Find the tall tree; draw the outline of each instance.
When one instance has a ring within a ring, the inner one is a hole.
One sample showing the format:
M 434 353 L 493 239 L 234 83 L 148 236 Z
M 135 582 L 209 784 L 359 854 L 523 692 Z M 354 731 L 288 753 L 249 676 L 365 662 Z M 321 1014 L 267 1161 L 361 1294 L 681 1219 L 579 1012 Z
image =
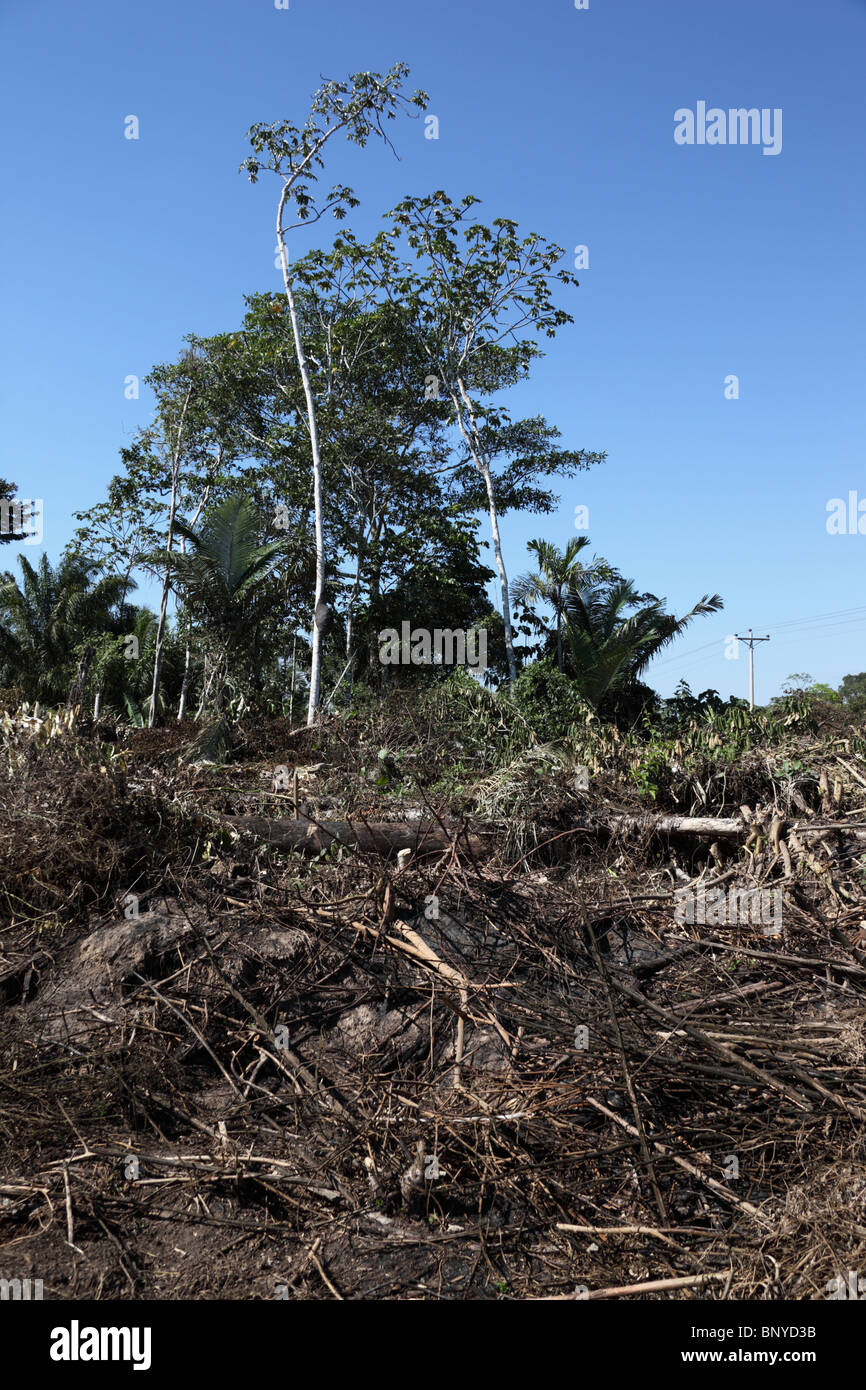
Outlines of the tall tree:
M 128 590 L 134 569 L 149 571 L 159 578 L 161 593 L 153 655 L 149 723 L 156 723 L 162 703 L 159 697 L 171 586 L 171 568 L 166 558 L 176 545 L 175 518 L 180 512 L 198 509 L 216 488 L 226 491 L 231 463 L 240 451 L 242 439 L 235 423 L 236 405 L 201 357 L 194 337 L 175 362 L 156 365 L 144 380 L 156 397 L 153 419 L 121 453 L 124 470 L 112 479 L 106 501 L 76 515 L 81 524 L 69 550 L 94 560 L 105 574 L 123 575 Z M 158 548 L 163 558 L 156 572 L 147 564 Z
M 420 335 L 408 312 L 383 296 L 382 286 L 391 269 L 383 238 L 363 247 L 349 235 L 338 238 L 331 250 L 310 253 L 292 267 L 296 307 L 317 414 L 323 481 L 322 527 L 329 561 L 324 578 L 327 602 L 340 610 L 327 647 L 332 654 L 338 633 L 344 642 L 343 665 L 352 668 L 364 648 L 369 649 L 369 624 L 382 592 L 405 570 L 409 541 L 431 536 L 430 517 L 471 518 L 475 502 L 460 498 L 451 481 L 458 463 L 446 438 L 444 402 L 425 398 L 419 386 L 427 366 Z M 267 294 L 250 296 L 241 332 L 216 338 L 207 345 L 214 369 L 245 404 L 239 417 L 251 447 L 260 457 L 249 479 L 263 510 L 278 503 L 282 529 L 300 552 L 306 546 L 313 502 L 309 491 L 309 437 L 305 446 L 297 427 L 305 412 L 303 391 L 284 303 Z M 466 537 L 453 530 L 450 557 L 465 549 Z M 424 545 L 415 547 L 413 563 L 423 563 Z M 302 557 L 299 552 L 288 567 L 297 573 Z
M 837 690 L 843 704 L 854 713 L 861 714 L 866 710 L 866 673 L 846 674 Z
M 247 134 L 254 153 L 241 164 L 254 184 L 263 168 L 276 174 L 281 182 L 276 221 L 276 234 L 296 356 L 303 388 L 312 462 L 316 548 L 316 586 L 314 598 L 308 724 L 315 722 L 320 696 L 325 570 L 322 470 L 316 403 L 299 322 L 295 294 L 286 243 L 286 233 L 307 222 L 317 220 L 330 210 L 339 220 L 358 202 L 350 188 L 336 183 L 320 204 L 312 188 L 324 166 L 323 152 L 330 138 L 342 131 L 351 142 L 363 147 L 373 135 L 388 141 L 383 122 L 414 106 L 424 110 L 427 96 L 420 91 L 407 98 L 401 91 L 409 67 L 398 62 L 384 75 L 367 72 L 357 73 L 346 83 L 327 81 L 314 95 L 309 117 L 301 129 L 286 121 L 254 125 Z M 285 223 L 288 207 L 293 207 L 297 221 Z
M 575 286 L 579 283 L 569 271 L 556 268 L 564 250 L 534 233 L 520 239 L 516 221 L 499 217 L 489 226 L 474 221 L 470 214 L 478 199 L 470 195 L 455 203 L 441 190 L 430 195 L 405 198 L 391 214 L 395 237 L 403 236 L 423 265 L 423 273 L 404 279 L 395 292 L 409 303 L 427 333 L 430 357 L 429 382 L 450 401 L 453 419 L 484 486 L 500 590 L 510 682 L 517 676 L 508 581 L 502 550 L 491 444 L 505 416 L 492 410 L 490 402 L 496 393 L 523 380 L 540 349 L 534 340 L 522 336 L 528 330 L 550 337 L 572 317 L 553 302 L 555 285 Z

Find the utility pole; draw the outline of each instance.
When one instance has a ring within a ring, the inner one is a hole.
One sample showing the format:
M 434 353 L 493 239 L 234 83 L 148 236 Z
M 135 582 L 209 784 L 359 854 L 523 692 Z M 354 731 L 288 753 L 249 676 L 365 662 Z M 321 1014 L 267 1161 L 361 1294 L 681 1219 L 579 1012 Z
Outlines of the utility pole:
M 748 638 L 735 634 L 736 640 L 748 641 L 749 647 L 749 703 L 750 711 L 754 710 L 754 643 L 761 641 L 770 640 L 769 635 L 762 637 L 753 637 L 752 629 L 749 629 Z

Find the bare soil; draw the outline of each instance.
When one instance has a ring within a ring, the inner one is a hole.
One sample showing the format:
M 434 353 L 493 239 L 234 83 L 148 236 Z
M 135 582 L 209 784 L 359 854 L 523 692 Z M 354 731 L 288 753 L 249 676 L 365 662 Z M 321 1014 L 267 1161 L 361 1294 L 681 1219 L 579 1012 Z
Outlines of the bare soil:
M 601 834 L 592 827 L 602 812 L 633 813 L 648 806 L 614 765 L 577 792 L 570 771 L 522 765 L 499 781 L 479 764 L 475 792 L 441 789 L 442 766 L 466 755 L 411 725 L 379 735 L 410 775 L 389 786 L 370 782 L 378 750 L 345 721 L 300 734 L 279 720 L 241 727 L 225 766 L 192 766 L 181 757 L 194 729 L 81 733 L 39 744 L 31 731 L 6 735 L 7 787 L 0 817 L 0 1278 L 41 1278 L 47 1299 L 513 1299 L 589 1297 L 826 1299 L 850 1271 L 866 1271 L 866 909 L 861 844 L 843 829 L 865 820 L 866 767 L 844 730 L 800 748 L 799 773 L 783 773 L 764 750 L 727 765 L 699 809 L 708 816 L 749 815 L 739 845 L 644 831 Z M 275 790 L 274 768 L 298 769 L 298 797 L 311 820 L 435 821 L 452 841 L 435 856 L 409 858 L 334 845 L 312 855 L 262 842 L 222 817 L 295 817 L 295 784 Z M 783 893 L 782 929 L 680 921 L 673 891 L 716 880 Z M 690 780 L 664 788 L 650 810 L 686 813 L 697 805 Z M 460 843 L 460 826 L 484 831 L 484 856 Z

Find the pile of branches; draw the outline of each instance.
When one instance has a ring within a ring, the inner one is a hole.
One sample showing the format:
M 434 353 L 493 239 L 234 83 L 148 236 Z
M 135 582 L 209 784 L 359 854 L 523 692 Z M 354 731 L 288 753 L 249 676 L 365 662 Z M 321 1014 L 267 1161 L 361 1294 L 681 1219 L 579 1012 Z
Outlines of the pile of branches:
M 25 709 L 24 715 L 4 715 L 0 731 L 0 917 L 0 975 L 46 931 L 82 930 L 92 912 L 115 901 L 142 879 L 153 884 L 168 856 L 179 862 L 188 846 L 170 794 L 159 792 L 151 779 L 131 785 L 124 754 L 100 739 L 83 735 L 75 727 L 74 713 L 35 715 Z M 15 948 L 8 952 L 9 933 L 14 934 Z
M 51 1268 L 54 1296 L 210 1296 L 330 1298 L 817 1297 L 866 1256 L 864 965 L 803 912 L 788 924 L 784 943 L 748 929 L 725 933 L 681 925 L 666 902 L 573 893 L 537 874 L 515 878 L 450 857 L 402 868 L 358 854 L 301 889 L 251 856 L 212 864 L 208 883 L 180 883 L 143 905 L 139 919 L 109 921 L 58 955 L 35 989 L 7 980 L 0 1157 L 4 1275 Z M 172 1245 L 200 1258 L 165 1262 Z M 210 1258 L 223 1247 L 239 1252 L 237 1261 Z
M 49 850 L 25 840 L 40 816 L 73 842 L 99 847 L 93 828 L 122 857 L 134 815 L 156 805 L 160 855 L 103 872 L 100 895 L 36 952 L 19 917 L 3 929 L 0 985 L 0 1277 L 42 1278 L 47 1297 L 399 1299 L 812 1298 L 859 1296 L 849 1283 L 866 1262 L 866 905 L 860 832 L 866 772 L 859 750 L 835 739 L 792 750 L 746 753 L 701 777 L 697 763 L 682 757 L 678 799 L 667 790 L 648 808 L 614 747 L 600 749 L 586 786 L 574 748 L 565 757 L 523 748 L 502 768 L 490 765 L 459 796 L 436 801 L 422 777 L 409 808 L 405 779 L 375 789 L 381 821 L 354 816 L 359 770 L 378 753 L 369 727 L 353 738 L 344 722 L 302 736 L 284 728 L 247 735 L 228 766 L 148 775 L 132 741 L 118 760 L 88 763 L 82 751 L 6 753 L 21 782 L 13 815 L 30 853 Z M 682 901 L 735 890 L 781 895 L 781 924 L 722 922 L 682 912 Z M 306 810 L 272 787 L 273 762 L 295 760 Z M 398 769 L 412 750 L 407 731 L 377 726 Z M 437 749 L 420 743 L 418 761 L 433 776 Z M 87 789 L 93 805 L 75 804 L 62 782 Z M 172 824 L 174 855 L 158 826 Z

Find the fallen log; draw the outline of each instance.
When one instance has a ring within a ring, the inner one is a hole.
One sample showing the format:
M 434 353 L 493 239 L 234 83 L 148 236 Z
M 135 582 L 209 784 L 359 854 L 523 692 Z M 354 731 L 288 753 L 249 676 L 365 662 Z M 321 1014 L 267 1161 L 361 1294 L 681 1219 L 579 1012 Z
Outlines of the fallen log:
M 305 815 L 292 819 L 273 819 L 244 815 L 223 815 L 221 821 L 262 841 L 284 848 L 294 848 L 305 854 L 315 855 L 334 843 L 389 857 L 407 849 L 419 857 L 438 855 L 455 846 L 459 852 L 485 856 L 491 853 L 495 843 L 494 833 L 470 833 L 464 828 L 449 830 L 436 821 L 417 822 L 317 821 Z M 755 828 L 740 817 L 706 817 L 642 814 L 615 814 L 582 821 L 570 831 L 558 831 L 557 840 L 573 833 L 595 835 L 629 832 L 736 840 L 748 835 Z M 866 840 L 866 830 L 861 822 L 850 825 L 838 822 L 821 824 L 794 822 L 788 830 L 802 834 L 843 833 L 855 840 Z
M 303 815 L 296 820 L 272 819 L 241 815 L 221 816 L 221 821 L 264 842 L 283 848 L 294 848 L 305 854 L 316 855 L 333 843 L 387 856 L 395 855 L 407 848 L 419 857 L 442 854 L 456 844 L 457 849 L 471 854 L 489 852 L 489 841 L 478 835 L 468 835 L 463 830 L 448 831 L 434 821 L 423 823 L 344 821 L 315 821 Z
M 435 821 L 419 822 L 316 821 L 305 815 L 292 819 L 279 819 L 241 815 L 223 815 L 221 821 L 277 847 L 296 848 L 307 854 L 318 854 L 331 842 L 388 855 L 407 849 L 419 855 L 440 854 L 449 849 L 457 837 L 457 847 L 474 853 L 488 853 L 492 847 L 491 837 L 464 831 L 448 831 Z M 653 833 L 669 833 L 737 838 L 744 828 L 742 820 L 704 817 L 615 815 L 575 827 L 577 833 L 611 833 L 618 830 L 647 830 Z
M 697 817 L 673 815 L 616 815 L 597 822 L 600 829 L 615 830 L 647 830 L 653 833 L 693 835 L 707 835 L 716 838 L 738 838 L 744 831 L 744 823 L 741 818 Z

